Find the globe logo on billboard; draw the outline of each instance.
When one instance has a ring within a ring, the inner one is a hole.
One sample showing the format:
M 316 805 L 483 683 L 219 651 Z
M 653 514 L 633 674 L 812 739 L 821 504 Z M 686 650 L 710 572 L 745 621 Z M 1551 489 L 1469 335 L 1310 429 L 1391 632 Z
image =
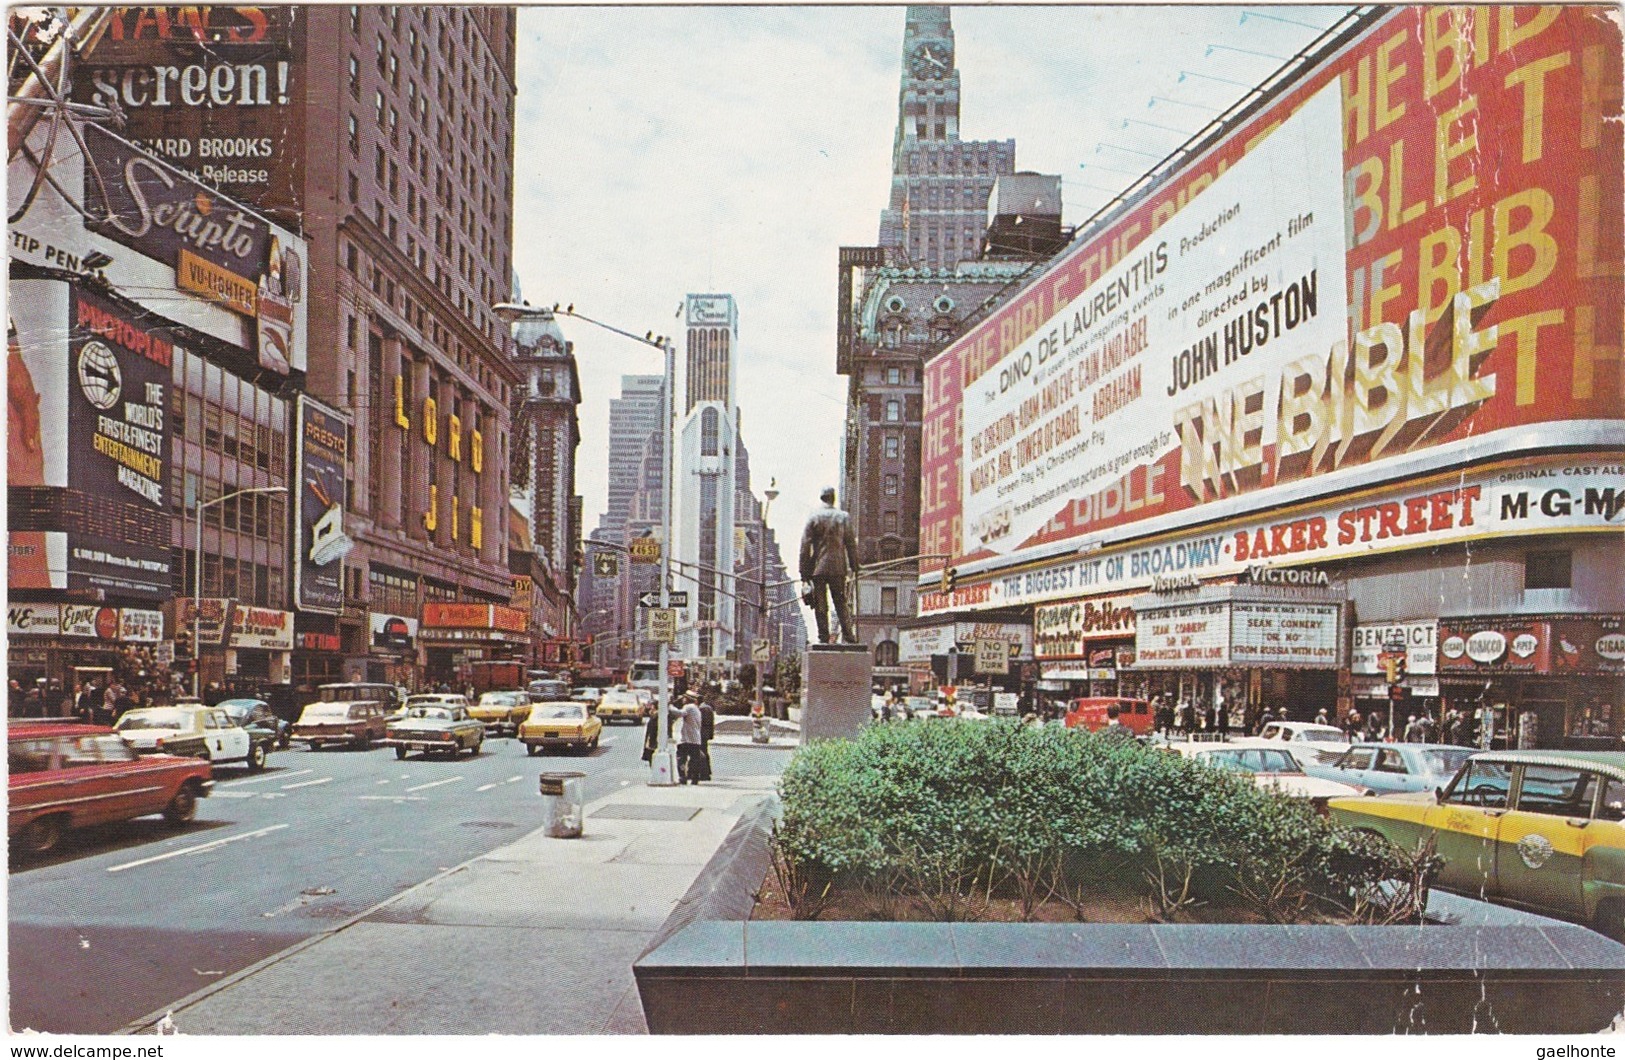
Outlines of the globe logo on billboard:
M 77 369 L 80 386 L 85 398 L 98 409 L 107 410 L 117 405 L 122 391 L 122 378 L 118 360 L 110 348 L 99 342 L 92 341 L 85 344 L 80 353 Z

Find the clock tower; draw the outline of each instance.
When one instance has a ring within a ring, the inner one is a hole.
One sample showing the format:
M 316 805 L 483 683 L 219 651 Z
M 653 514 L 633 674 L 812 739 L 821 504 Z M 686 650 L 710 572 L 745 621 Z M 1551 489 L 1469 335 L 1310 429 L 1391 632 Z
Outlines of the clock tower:
M 892 187 L 887 208 L 882 212 L 879 241 L 896 263 L 950 269 L 960 261 L 976 259 L 987 220 L 985 209 L 996 177 L 1014 170 L 1014 141 L 969 142 L 960 140 L 960 82 L 949 6 L 912 5 L 907 8 L 902 54 L 898 122 L 894 139 Z

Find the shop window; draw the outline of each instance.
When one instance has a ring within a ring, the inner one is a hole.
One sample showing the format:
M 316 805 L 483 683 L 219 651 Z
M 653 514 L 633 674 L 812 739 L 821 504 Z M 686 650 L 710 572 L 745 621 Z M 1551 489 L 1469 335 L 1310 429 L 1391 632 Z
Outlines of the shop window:
M 1567 589 L 1572 587 L 1572 553 L 1568 550 L 1527 552 L 1525 568 L 1525 590 L 1544 589 Z

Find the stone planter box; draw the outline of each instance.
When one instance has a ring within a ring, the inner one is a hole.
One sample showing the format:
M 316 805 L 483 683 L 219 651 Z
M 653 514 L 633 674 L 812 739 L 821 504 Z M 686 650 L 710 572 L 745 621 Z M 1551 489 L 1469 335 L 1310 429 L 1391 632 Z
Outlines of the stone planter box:
M 633 970 L 651 1033 L 944 1034 L 1193 1034 L 1592 1033 L 1606 1028 L 1625 1010 L 1625 947 L 1585 928 L 1438 892 L 1429 909 L 1453 922 L 1423 926 L 1359 927 L 1327 926 L 781 922 L 748 922 L 752 893 L 766 872 L 767 812 L 741 822 Z

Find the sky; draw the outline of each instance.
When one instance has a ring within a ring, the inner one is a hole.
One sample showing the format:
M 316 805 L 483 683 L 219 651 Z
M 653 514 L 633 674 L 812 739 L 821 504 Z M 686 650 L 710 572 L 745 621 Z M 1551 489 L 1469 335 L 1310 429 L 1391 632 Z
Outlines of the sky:
M 522 8 L 518 19 L 514 262 L 526 300 L 562 304 L 623 330 L 681 336 L 677 311 L 686 293 L 732 293 L 739 308 L 739 402 L 757 496 L 775 478 L 780 494 L 768 518 L 789 554 L 824 485 L 838 485 L 846 380 L 834 372 L 837 247 L 874 244 L 889 189 L 905 16 L 904 6 L 549 7 Z M 963 139 L 1016 139 L 1016 169 L 1062 175 L 1066 224 L 1078 224 L 1337 20 L 1346 8 L 1000 6 L 952 8 Z M 583 390 L 577 476 L 588 534 L 606 506 L 608 407 L 623 374 L 660 374 L 658 351 L 565 318 L 560 325 L 575 347 Z

